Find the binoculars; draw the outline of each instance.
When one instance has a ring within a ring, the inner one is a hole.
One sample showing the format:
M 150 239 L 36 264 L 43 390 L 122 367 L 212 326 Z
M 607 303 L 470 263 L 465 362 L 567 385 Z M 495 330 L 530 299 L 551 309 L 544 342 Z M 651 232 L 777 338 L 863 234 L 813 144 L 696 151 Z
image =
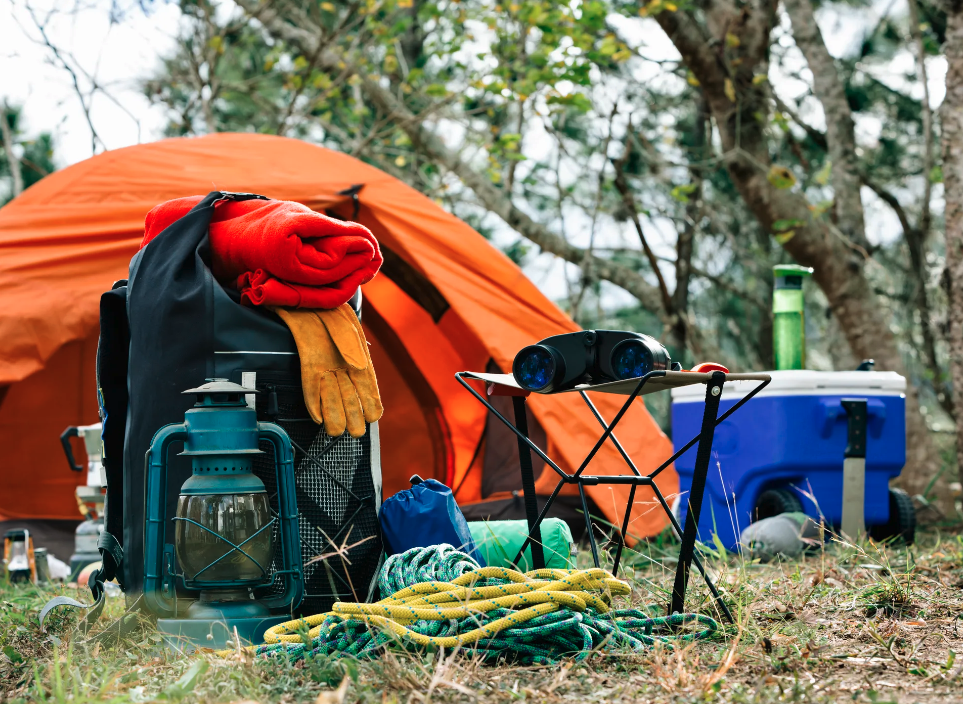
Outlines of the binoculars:
M 523 348 L 515 357 L 512 369 L 514 378 L 520 387 L 528 391 L 545 394 L 572 389 L 581 384 L 593 384 L 638 378 L 656 370 L 669 370 L 675 367 L 666 348 L 654 338 L 640 333 L 606 330 L 590 330 L 549 337 L 536 344 Z

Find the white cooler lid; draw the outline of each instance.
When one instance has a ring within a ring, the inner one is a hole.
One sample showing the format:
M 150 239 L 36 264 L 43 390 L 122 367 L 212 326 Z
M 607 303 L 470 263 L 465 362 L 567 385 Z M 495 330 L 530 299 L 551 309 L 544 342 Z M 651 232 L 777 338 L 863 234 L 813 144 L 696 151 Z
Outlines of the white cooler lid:
M 771 375 L 773 381 L 756 396 L 840 395 L 867 396 L 898 396 L 905 393 L 906 381 L 900 374 L 888 371 L 833 371 L 790 370 L 765 372 Z M 671 389 L 672 402 L 682 402 L 705 401 L 705 386 L 698 385 Z M 758 381 L 735 381 L 724 384 L 722 399 L 740 398 L 748 393 L 758 385 Z

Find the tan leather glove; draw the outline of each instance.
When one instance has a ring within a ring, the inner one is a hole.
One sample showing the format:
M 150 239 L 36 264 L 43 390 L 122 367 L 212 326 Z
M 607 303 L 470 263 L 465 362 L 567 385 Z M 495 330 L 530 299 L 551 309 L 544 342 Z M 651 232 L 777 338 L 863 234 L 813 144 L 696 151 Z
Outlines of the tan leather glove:
M 307 409 L 315 423 L 324 424 L 325 434 L 334 437 L 342 435 L 346 428 L 351 437 L 362 437 L 366 432 L 365 422 L 375 422 L 383 415 L 383 409 L 375 373 L 360 322 L 349 305 L 345 304 L 333 310 L 316 310 L 273 308 L 290 329 L 297 345 L 301 363 L 303 393 Z

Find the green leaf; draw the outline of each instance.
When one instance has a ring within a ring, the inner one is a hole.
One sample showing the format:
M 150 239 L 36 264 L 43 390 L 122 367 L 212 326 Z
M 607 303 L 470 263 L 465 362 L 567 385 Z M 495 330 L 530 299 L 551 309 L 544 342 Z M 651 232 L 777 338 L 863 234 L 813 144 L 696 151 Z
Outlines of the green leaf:
M 718 556 L 724 558 L 728 553 L 724 543 L 716 532 L 713 532 L 712 537 L 712 542 L 718 553 Z
M 818 184 L 823 186 L 827 185 L 830 179 L 832 170 L 832 161 L 827 159 L 823 166 L 814 176 L 814 181 Z
M 15 649 L 11 646 L 7 645 L 2 647 L 2 651 L 6 657 L 10 659 L 11 662 L 15 664 L 23 662 L 24 660 L 23 656 Z
M 609 35 L 604 37 L 599 48 L 600 53 L 604 56 L 613 56 L 619 49 L 619 44 L 614 35 Z
M 163 694 L 166 698 L 181 699 L 194 690 L 201 675 L 205 673 L 209 667 L 209 662 L 205 660 L 199 660 L 194 663 L 177 682 L 166 688 Z
M 359 671 L 355 661 L 346 658 L 341 661 L 341 664 L 347 675 L 351 679 L 353 683 L 357 684 L 359 679 Z
M 738 48 L 741 44 L 740 39 L 735 35 L 731 33 L 727 33 L 725 36 L 725 43 L 728 48 Z
M 795 230 L 788 230 L 788 231 L 779 233 L 774 235 L 775 240 L 781 245 L 785 244 L 794 237 L 796 233 Z
M 778 165 L 773 165 L 770 169 L 767 178 L 770 184 L 776 188 L 782 190 L 790 188 L 796 183 L 796 179 L 793 173 L 786 167 Z
M 592 102 L 585 96 L 580 93 L 572 93 L 567 95 L 550 95 L 547 99 L 547 103 L 571 106 L 582 112 L 588 112 L 593 106 Z
M 775 233 L 782 232 L 803 225 L 803 221 L 796 219 L 781 219 L 773 222 L 772 228 Z
M 943 174 L 941 166 L 938 165 L 933 167 L 929 174 L 930 183 L 935 184 L 943 182 Z
M 941 666 L 941 669 L 948 670 L 952 669 L 954 664 L 956 655 L 953 650 L 949 650 L 947 659 L 946 664 Z
M 690 199 L 688 196 L 692 194 L 697 188 L 697 184 L 685 184 L 674 187 L 671 191 L 671 196 L 676 200 L 683 203 L 688 203 Z

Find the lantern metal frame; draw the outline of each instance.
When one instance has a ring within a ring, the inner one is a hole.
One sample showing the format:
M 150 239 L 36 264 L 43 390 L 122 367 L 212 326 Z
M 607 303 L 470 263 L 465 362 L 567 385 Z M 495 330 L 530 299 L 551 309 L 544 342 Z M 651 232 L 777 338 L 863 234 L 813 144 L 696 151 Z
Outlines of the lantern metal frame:
M 638 378 L 578 387 L 544 395 L 555 395 L 577 392 L 603 429 L 603 433 L 573 474 L 566 472 L 529 438 L 525 399 L 531 394 L 519 386 L 511 374 L 496 374 L 461 372 L 455 374 L 456 379 L 504 425 L 516 436 L 518 442 L 520 471 L 529 532 L 514 561 L 521 564 L 524 551 L 531 544 L 532 564 L 536 569 L 546 566 L 539 527 L 565 484 L 576 484 L 582 506 L 594 564 L 602 567 L 584 486 L 595 485 L 627 485 L 631 487 L 622 526 L 614 525 L 617 541 L 611 574 L 617 574 L 624 548 L 637 487 L 649 486 L 682 542 L 668 614 L 682 613 L 692 562 L 701 573 L 721 613 L 730 623 L 734 623 L 732 613 L 708 574 L 695 547 L 715 428 L 765 388 L 771 381 L 771 375 L 760 373 L 693 372 L 657 370 Z M 700 432 L 649 474 L 642 474 L 613 433 L 636 397 L 700 383 L 706 385 L 705 408 Z M 692 485 L 689 492 L 685 527 L 681 526 L 655 481 L 658 474 L 698 443 Z M 631 471 L 631 475 L 588 475 L 583 472 L 607 440 L 611 442 Z M 558 483 L 539 512 L 536 499 L 532 452 L 538 455 L 559 477 Z M 607 422 L 587 395 L 588 391 L 629 396 L 611 422 Z M 724 384 L 728 381 L 756 381 L 760 382 L 723 414 L 718 413 Z M 508 420 L 480 393 L 470 384 L 472 380 L 484 382 L 489 396 L 508 396 L 512 398 L 515 424 Z

